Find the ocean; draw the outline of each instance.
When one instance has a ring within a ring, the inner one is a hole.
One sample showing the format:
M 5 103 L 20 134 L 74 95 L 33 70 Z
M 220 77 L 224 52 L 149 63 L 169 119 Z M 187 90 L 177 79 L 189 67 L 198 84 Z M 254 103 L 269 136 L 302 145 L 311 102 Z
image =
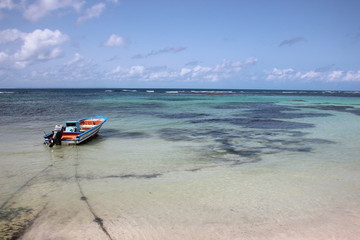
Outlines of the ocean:
M 240 90 L 175 89 L 1 89 L 0 96 L 0 239 L 52 239 L 56 240 L 79 239 L 186 240 L 259 239 L 327 239 L 360 239 L 360 92 L 319 91 Z M 93 116 L 109 117 L 97 136 L 84 144 L 49 148 L 43 144 L 44 132 L 51 132 L 56 124 Z

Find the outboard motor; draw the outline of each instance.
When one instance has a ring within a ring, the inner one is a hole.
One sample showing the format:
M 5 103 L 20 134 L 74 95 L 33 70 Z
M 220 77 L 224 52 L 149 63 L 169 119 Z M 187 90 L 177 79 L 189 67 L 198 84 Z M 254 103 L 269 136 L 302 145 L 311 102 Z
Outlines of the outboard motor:
M 61 145 L 61 140 L 62 134 L 64 129 L 63 126 L 58 124 L 59 125 L 55 125 L 55 127 L 53 131 L 53 133 L 49 140 L 49 147 L 53 147 L 53 145 Z

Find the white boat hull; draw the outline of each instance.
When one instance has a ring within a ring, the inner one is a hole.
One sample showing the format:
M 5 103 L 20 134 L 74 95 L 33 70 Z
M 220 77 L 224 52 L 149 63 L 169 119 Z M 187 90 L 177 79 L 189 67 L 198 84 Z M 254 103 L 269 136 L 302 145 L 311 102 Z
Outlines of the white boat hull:
M 101 125 L 97 126 L 92 129 L 79 135 L 76 139 L 62 139 L 62 144 L 79 144 L 85 141 L 94 136 L 99 132 Z
M 48 144 L 51 148 L 55 143 L 55 139 L 61 142 L 56 143 L 57 145 L 62 144 L 66 145 L 73 144 L 79 144 L 87 140 L 96 135 L 99 131 L 102 125 L 107 121 L 107 117 L 101 117 L 97 116 L 97 117 L 86 118 L 75 121 L 68 121 L 66 127 L 62 127 L 62 125 L 56 125 L 56 127 L 52 133 L 47 134 L 44 136 L 45 140 L 45 144 Z M 57 133 L 60 137 L 54 137 Z

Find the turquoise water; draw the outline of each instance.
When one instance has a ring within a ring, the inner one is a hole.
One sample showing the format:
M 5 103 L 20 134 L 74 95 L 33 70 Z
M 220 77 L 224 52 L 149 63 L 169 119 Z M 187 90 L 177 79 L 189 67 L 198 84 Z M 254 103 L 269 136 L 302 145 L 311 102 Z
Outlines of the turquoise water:
M 360 234 L 360 140 L 360 92 L 250 91 L 230 90 L 102 89 L 22 90 L 0 90 L 0 118 L 1 122 L 0 167 L 0 228 L 7 236 L 20 236 L 24 239 L 356 239 Z M 85 144 L 74 146 L 57 146 L 51 149 L 43 145 L 42 133 L 51 131 L 55 124 L 97 115 L 109 117 L 98 136 Z

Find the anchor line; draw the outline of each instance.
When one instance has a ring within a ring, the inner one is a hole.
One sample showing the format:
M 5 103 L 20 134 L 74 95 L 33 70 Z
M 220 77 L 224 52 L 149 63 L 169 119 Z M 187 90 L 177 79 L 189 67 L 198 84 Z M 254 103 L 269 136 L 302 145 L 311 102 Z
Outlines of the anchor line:
M 18 237 L 18 239 L 22 239 L 22 238 L 27 232 L 38 218 L 40 217 L 42 213 L 47 207 L 48 203 L 46 203 L 43 207 L 34 217 L 29 223 L 27 223 L 26 227 L 21 231 Z
M 98 216 L 95 212 L 93 208 L 89 202 L 87 197 L 85 195 L 80 182 L 80 177 L 78 173 L 79 161 L 79 155 L 77 146 L 75 144 L 76 152 L 75 171 L 75 179 L 80 193 L 81 197 L 80 199 L 84 201 L 86 204 L 90 213 L 92 214 L 94 218 L 94 222 L 96 222 L 104 233 L 105 233 L 110 240 L 113 240 L 112 236 L 111 236 L 104 225 L 103 219 Z
M 31 186 L 31 182 L 43 173 L 47 171 L 49 168 L 53 166 L 53 164 L 50 164 L 32 177 L 21 186 L 14 192 L 13 192 L 7 200 L 0 206 L 0 210 L 2 210 L 13 198 L 23 190 L 26 188 Z
M 48 170 L 52 167 L 54 162 L 51 154 L 51 163 L 40 171 L 34 175 L 29 179 L 7 198 L 7 200 L 0 206 L 0 210 L 9 209 L 11 209 L 11 204 L 8 204 L 18 195 L 27 188 L 31 187 L 34 183 L 35 179 Z M 17 233 L 16 231 L 9 234 L 12 234 L 11 239 L 18 239 L 22 238 L 33 224 L 41 215 L 46 208 L 48 204 L 49 203 L 45 203 L 45 204 L 39 212 L 33 217 L 28 221 L 24 221 L 24 225 L 20 226 L 20 229 Z

